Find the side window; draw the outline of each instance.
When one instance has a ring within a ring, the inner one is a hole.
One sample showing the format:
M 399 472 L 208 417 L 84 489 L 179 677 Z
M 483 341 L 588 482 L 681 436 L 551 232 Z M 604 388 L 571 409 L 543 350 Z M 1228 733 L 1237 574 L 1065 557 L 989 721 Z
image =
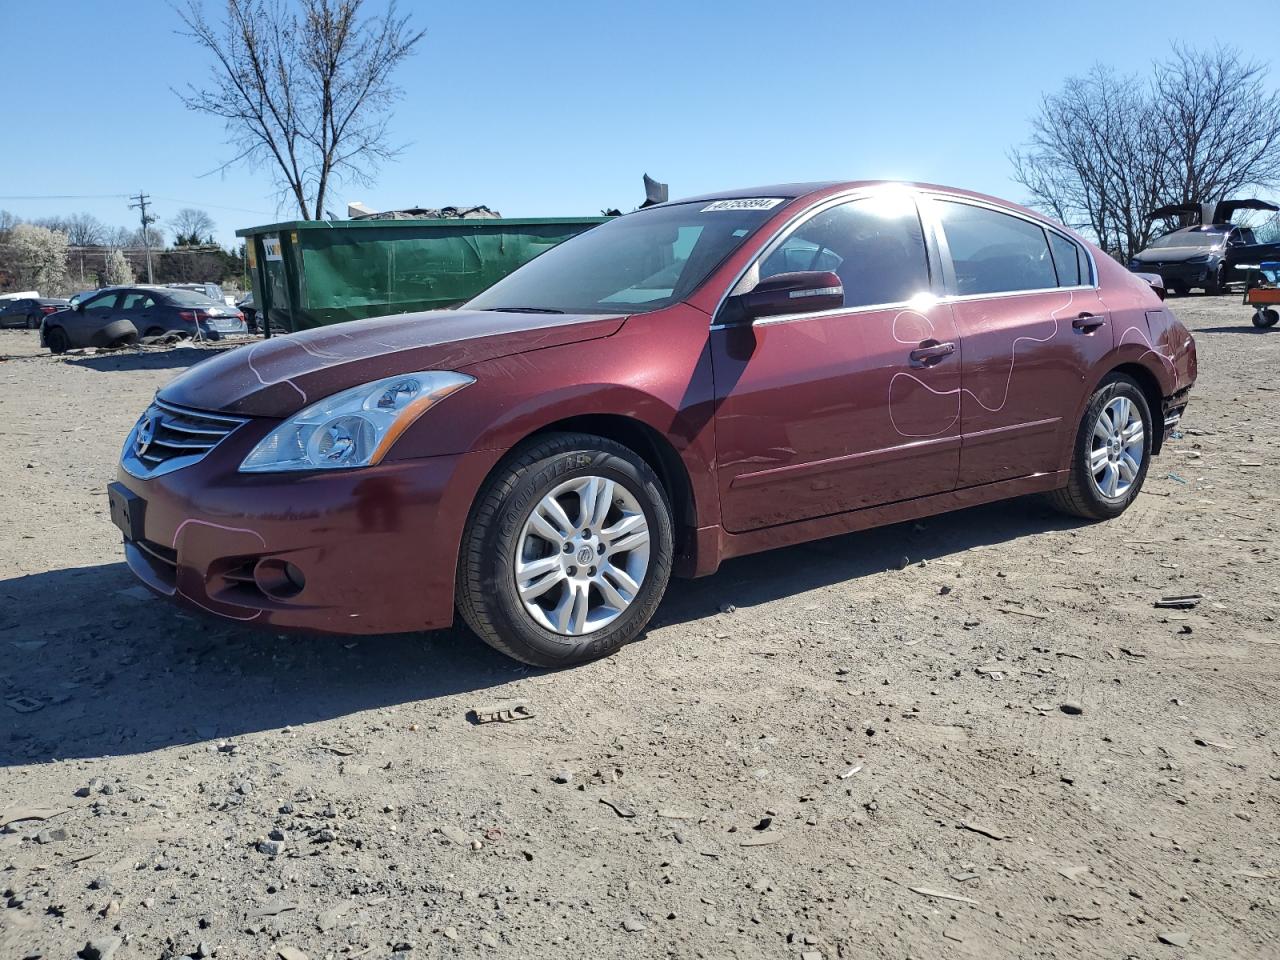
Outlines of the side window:
M 123 310 L 142 310 L 150 308 L 154 306 L 155 302 L 149 295 L 139 292 L 133 292 L 125 295 L 121 308 Z
M 1044 229 L 1034 223 L 986 208 L 941 199 L 937 205 L 954 267 L 959 295 L 987 294 L 1052 288 L 1059 285 Z
M 92 298 L 84 303 L 84 313 L 104 313 L 109 312 L 114 309 L 118 294 L 113 292 Z
M 1076 243 L 1065 237 L 1050 230 L 1049 237 L 1059 286 L 1067 287 L 1088 285 L 1090 281 L 1088 262 L 1083 251 Z
M 757 281 L 784 272 L 821 270 L 835 272 L 842 280 L 846 307 L 900 303 L 929 290 L 928 260 L 919 215 L 912 198 L 905 196 L 884 196 L 854 200 L 829 209 L 800 224 L 759 263 Z

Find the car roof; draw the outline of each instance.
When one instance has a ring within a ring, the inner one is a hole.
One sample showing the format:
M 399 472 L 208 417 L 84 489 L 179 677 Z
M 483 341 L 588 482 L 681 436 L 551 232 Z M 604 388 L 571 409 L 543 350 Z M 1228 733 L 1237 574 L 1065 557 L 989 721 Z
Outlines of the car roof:
M 1057 225 L 1056 221 L 1042 213 L 1002 198 L 959 188 L 925 182 L 884 179 L 840 180 L 783 183 L 718 191 L 669 201 L 670 204 L 712 201 L 726 199 L 765 198 L 807 199 L 861 189 L 885 186 L 894 186 L 915 190 L 948 194 L 979 200 L 1010 209 L 1044 222 Z
M 1228 224 L 1209 224 L 1205 225 L 1195 225 L 1181 228 L 1174 230 L 1161 236 L 1171 236 L 1181 234 L 1204 233 L 1228 233 L 1239 228 L 1238 225 Z

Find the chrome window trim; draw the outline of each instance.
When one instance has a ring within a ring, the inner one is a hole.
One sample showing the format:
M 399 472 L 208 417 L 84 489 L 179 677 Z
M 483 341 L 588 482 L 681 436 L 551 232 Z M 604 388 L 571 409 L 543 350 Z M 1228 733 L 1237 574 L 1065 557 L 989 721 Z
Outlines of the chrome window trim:
M 1091 291 L 1097 288 L 1087 285 L 1078 285 L 1067 287 L 1053 287 L 985 294 L 951 295 L 932 297 L 924 304 L 913 300 L 838 308 L 801 313 L 791 313 L 757 319 L 749 324 L 739 323 L 712 323 L 709 330 L 722 330 L 736 327 L 769 325 L 781 322 L 899 309 L 912 310 L 927 309 L 934 306 L 975 300 L 1004 299 L 1012 297 L 1064 292 Z

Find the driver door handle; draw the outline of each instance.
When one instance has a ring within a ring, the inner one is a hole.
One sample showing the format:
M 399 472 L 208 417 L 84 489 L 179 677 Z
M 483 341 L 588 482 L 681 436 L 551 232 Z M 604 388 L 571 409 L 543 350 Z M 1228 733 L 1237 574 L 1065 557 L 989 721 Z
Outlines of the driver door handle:
M 1081 313 L 1078 317 L 1074 319 L 1072 325 L 1075 330 L 1084 333 L 1090 333 L 1106 324 L 1106 319 L 1103 317 L 1087 313 Z
M 953 342 L 932 343 L 925 341 L 921 346 L 911 351 L 909 356 L 913 366 L 927 366 L 940 361 L 955 352 L 956 347 Z

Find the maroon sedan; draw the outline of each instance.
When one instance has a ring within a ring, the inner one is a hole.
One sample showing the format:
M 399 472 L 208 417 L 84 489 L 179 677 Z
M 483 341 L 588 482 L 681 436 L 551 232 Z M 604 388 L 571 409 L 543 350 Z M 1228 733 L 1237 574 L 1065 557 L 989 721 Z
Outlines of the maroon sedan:
M 294 334 L 223 353 L 189 370 L 160 391 L 127 440 L 110 498 L 130 567 L 151 589 L 231 620 L 312 631 L 382 633 L 446 627 L 458 612 L 481 638 L 511 656 L 538 665 L 565 665 L 605 655 L 642 633 L 673 574 L 704 576 L 729 557 L 1028 493 L 1044 493 L 1072 515 L 1114 518 L 1133 501 L 1166 434 L 1181 416 L 1197 373 L 1193 339 L 1151 286 L 1060 225 L 1004 201 L 934 186 L 867 182 L 772 186 L 663 204 L 617 218 L 546 252 L 460 309 L 371 319 Z

